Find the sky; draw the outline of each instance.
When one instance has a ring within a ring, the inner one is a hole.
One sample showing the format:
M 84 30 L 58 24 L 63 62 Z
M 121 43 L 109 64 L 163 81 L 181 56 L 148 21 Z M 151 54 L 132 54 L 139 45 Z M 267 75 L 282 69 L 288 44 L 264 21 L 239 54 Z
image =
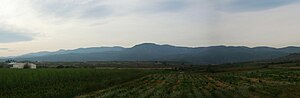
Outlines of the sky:
M 247 46 L 251 47 L 260 46 L 283 47 L 288 46 L 300 46 L 300 10 L 300 0 L 0 0 L 0 56 L 12 56 L 41 51 L 53 51 L 61 49 L 72 49 L 86 47 L 115 46 L 131 47 L 137 44 L 144 43 L 149 43 L 168 44 L 180 46 L 198 47 L 219 45 L 238 46 Z

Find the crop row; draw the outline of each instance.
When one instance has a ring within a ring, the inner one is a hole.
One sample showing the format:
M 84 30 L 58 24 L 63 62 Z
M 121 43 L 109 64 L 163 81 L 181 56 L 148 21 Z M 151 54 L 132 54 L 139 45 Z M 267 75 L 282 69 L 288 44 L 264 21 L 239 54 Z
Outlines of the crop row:
M 87 98 L 91 97 L 102 98 L 110 98 L 114 97 L 123 98 L 177 98 L 175 97 L 184 98 L 197 98 L 202 97 L 225 98 L 237 98 L 260 97 L 287 97 L 285 96 L 292 97 L 298 96 L 299 91 L 297 90 L 300 86 L 298 81 L 292 81 L 271 80 L 278 75 L 282 74 L 270 71 L 262 71 L 260 72 L 243 72 L 221 73 L 214 74 L 200 73 L 172 73 L 154 74 L 150 75 L 119 85 L 88 94 L 89 95 L 79 96 L 80 97 Z M 293 72 L 287 72 L 284 76 L 297 76 L 297 71 Z M 270 73 L 272 75 L 266 75 Z M 293 78 L 299 78 L 298 76 Z M 263 76 L 265 77 L 258 77 Z

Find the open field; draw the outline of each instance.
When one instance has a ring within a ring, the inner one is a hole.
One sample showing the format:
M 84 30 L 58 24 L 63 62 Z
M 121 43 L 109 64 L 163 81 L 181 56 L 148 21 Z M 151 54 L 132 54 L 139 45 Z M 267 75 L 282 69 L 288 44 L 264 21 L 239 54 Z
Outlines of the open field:
M 31 70 L 27 69 L 23 70 L 13 69 L 0 69 L 0 97 L 3 98 L 71 98 L 77 95 L 79 95 L 93 91 L 106 88 L 111 86 L 120 84 L 143 76 L 155 71 L 151 70 L 128 70 L 122 69 L 124 70 L 92 69 L 43 69 Z
M 184 69 L 180 68 L 170 69 L 161 69 L 133 68 L 123 69 L 109 68 L 107 69 L 103 68 L 99 69 L 95 68 L 45 68 L 33 70 L 27 69 L 8 69 L 6 68 L 0 69 L 0 98 L 72 98 L 77 96 L 79 98 L 110 98 L 114 97 L 121 98 L 196 98 L 202 97 L 217 98 L 251 98 L 255 97 L 272 98 L 276 97 L 283 98 L 297 98 L 300 94 L 300 69 L 287 67 L 286 68 L 280 67 L 261 68 L 261 66 L 248 67 L 210 67 L 216 70 L 212 70 L 207 66 L 203 66 L 191 70 L 190 68 Z
M 224 98 L 254 98 L 258 97 L 269 98 L 277 97 L 284 98 L 296 98 L 300 96 L 300 70 L 290 69 L 266 69 L 262 70 L 250 71 L 237 72 L 217 73 L 213 74 L 207 73 L 201 73 L 187 72 L 183 73 L 175 72 L 164 73 L 154 74 L 148 75 L 138 79 L 129 82 L 104 89 L 88 94 L 89 95 L 78 96 L 78 98 L 87 98 L 91 97 L 102 98 L 115 98 L 113 97 L 122 98 L 199 98 L 203 97 Z

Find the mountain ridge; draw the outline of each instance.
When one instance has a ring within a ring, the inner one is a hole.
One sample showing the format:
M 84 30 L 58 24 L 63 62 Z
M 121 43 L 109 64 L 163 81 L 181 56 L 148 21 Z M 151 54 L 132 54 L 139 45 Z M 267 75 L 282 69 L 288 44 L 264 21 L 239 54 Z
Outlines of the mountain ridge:
M 176 46 L 164 44 L 165 45 L 160 45 L 153 43 L 143 43 L 134 46 L 130 48 L 126 48 L 118 46 L 112 47 L 101 47 L 81 48 L 70 50 L 60 50 L 52 52 L 43 52 L 31 53 L 19 56 L 11 59 L 21 60 L 44 61 L 54 61 L 52 62 L 59 61 L 180 61 L 187 62 L 195 64 L 216 64 L 238 62 L 266 59 L 271 59 L 279 57 L 285 56 L 292 53 L 300 53 L 300 47 L 287 47 L 281 48 L 265 47 L 254 47 L 252 48 L 244 46 L 220 46 L 198 47 L 186 47 Z

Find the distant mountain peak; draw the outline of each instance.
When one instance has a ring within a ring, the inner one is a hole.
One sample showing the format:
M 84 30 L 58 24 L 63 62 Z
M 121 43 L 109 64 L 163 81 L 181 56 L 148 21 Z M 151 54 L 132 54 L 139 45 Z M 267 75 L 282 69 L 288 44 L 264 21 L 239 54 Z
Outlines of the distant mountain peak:
M 256 47 L 253 48 L 272 48 L 274 47 L 263 46 L 260 46 Z
M 139 44 L 132 47 L 133 48 L 144 48 L 157 47 L 162 46 L 154 43 L 141 43 L 143 44 Z
M 242 46 L 227 46 L 223 45 L 220 45 L 216 46 L 211 46 L 207 48 L 248 48 L 250 47 Z
M 134 46 L 160 46 L 158 44 L 152 43 L 143 43 L 139 44 Z
M 300 48 L 300 47 L 293 46 L 290 46 L 286 47 L 283 48 Z

